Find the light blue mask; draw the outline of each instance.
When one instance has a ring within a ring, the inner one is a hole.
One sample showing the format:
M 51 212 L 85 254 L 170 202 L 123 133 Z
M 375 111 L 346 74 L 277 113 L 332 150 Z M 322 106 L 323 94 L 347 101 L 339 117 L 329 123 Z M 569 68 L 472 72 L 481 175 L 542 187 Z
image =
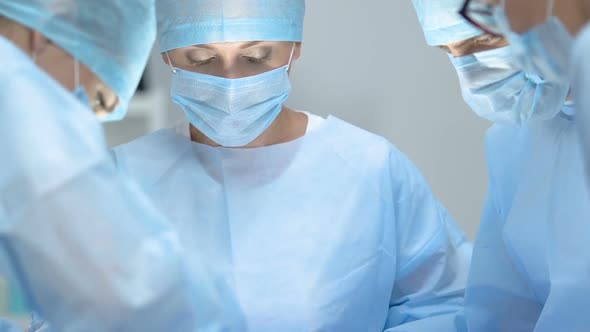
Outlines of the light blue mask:
M 513 47 L 514 52 L 519 65 L 524 71 L 537 73 L 547 82 L 554 82 L 560 84 L 569 84 L 569 76 L 571 52 L 574 44 L 574 39 L 558 17 L 553 16 L 553 8 L 554 0 L 548 0 L 548 6 L 547 21 L 533 27 L 523 34 L 518 34 L 512 30 L 505 12 L 503 4 L 495 7 L 494 16 L 502 32 L 508 39 Z
M 520 125 L 532 118 L 539 119 L 549 119 L 558 113 L 566 99 L 570 86 L 545 81 L 535 72 L 527 73 L 522 71 L 514 63 L 514 55 L 510 46 L 501 48 L 457 58 L 450 56 L 451 60 L 457 71 L 462 89 L 464 99 L 476 114 L 495 123 L 513 125 Z
M 242 78 L 232 79 L 186 71 L 174 68 L 174 73 L 171 91 L 172 99 L 182 107 L 190 123 L 209 138 L 224 147 L 242 147 L 252 142 L 264 132 L 273 122 L 280 113 L 284 103 L 290 94 L 291 88 L 288 72 L 291 60 L 289 64 L 279 68 L 258 75 Z

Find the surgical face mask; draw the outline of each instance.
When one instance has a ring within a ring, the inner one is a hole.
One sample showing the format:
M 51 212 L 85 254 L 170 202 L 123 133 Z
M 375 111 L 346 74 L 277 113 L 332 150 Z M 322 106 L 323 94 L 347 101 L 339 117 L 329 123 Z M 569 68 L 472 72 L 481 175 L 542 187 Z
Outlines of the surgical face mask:
M 569 80 L 570 56 L 574 41 L 573 37 L 558 18 L 553 15 L 554 0 L 548 0 L 548 11 L 546 21 L 533 27 L 524 34 L 518 34 L 512 31 L 504 9 L 504 0 L 501 5 L 496 7 L 494 15 L 499 26 L 503 33 L 508 39 L 513 47 L 519 65 L 524 71 L 537 73 L 547 82 L 554 82 L 560 84 L 568 84 Z
M 563 85 L 545 81 L 537 73 L 526 73 L 520 70 L 514 63 L 514 56 L 511 50 L 511 46 L 501 48 L 457 58 L 450 56 L 452 62 L 458 74 L 464 99 L 476 114 L 495 123 L 513 125 L 521 125 L 532 118 L 539 119 L 549 119 L 558 113 L 566 99 L 569 89 L 568 85 Z
M 182 107 L 190 123 L 209 138 L 224 147 L 242 147 L 252 142 L 264 132 L 274 121 L 281 111 L 284 103 L 290 94 L 291 88 L 288 72 L 292 60 L 295 44 L 294 44 L 288 64 L 280 68 L 257 75 L 243 78 L 231 79 L 208 75 L 172 68 L 174 73 L 171 92 L 173 100 Z

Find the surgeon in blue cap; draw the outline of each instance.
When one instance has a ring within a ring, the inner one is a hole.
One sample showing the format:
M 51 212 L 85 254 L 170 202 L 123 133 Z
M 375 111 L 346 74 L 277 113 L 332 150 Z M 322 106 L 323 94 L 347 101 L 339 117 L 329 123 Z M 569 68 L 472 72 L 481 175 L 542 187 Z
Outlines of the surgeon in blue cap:
M 445 49 L 457 71 L 465 100 L 475 113 L 495 123 L 487 132 L 486 147 L 490 179 L 488 193 L 476 242 L 466 294 L 465 311 L 467 326 L 470 331 L 583 331 L 588 325 L 587 312 L 590 288 L 587 282 L 587 241 L 579 239 L 587 237 L 590 217 L 590 194 L 584 182 L 584 173 L 580 145 L 576 132 L 575 106 L 567 98 L 570 85 L 557 82 L 537 71 L 521 69 L 512 48 L 503 37 L 486 33 L 477 29 L 459 14 L 465 1 L 461 0 L 413 0 L 428 43 Z
M 176 233 L 137 185 L 117 171 L 107 148 L 97 116 L 119 118 L 123 116 L 127 105 L 139 81 L 155 37 L 155 2 L 146 0 L 104 1 L 69 0 L 0 0 L 0 56 L 4 65 L 0 68 L 0 152 L 2 163 L 0 174 L 0 254 L 7 263 L 0 268 L 23 286 L 28 303 L 58 331 L 233 331 L 243 331 L 239 310 L 218 270 L 203 268 L 211 257 L 202 256 L 188 264 Z M 38 324 L 45 331 L 48 325 Z
M 173 78 L 171 97 L 185 111 L 186 119 L 173 128 L 161 130 L 115 149 L 114 154 L 119 168 L 138 181 L 176 228 L 188 253 L 207 252 L 226 264 L 249 331 L 401 331 L 452 330 L 463 306 L 463 294 L 471 253 L 471 245 L 444 207 L 437 201 L 423 176 L 405 155 L 384 139 L 331 116 L 327 118 L 289 108 L 284 104 L 291 91 L 290 72 L 301 55 L 305 6 L 304 0 L 263 1 L 259 0 L 163 0 L 157 2 L 160 50 Z

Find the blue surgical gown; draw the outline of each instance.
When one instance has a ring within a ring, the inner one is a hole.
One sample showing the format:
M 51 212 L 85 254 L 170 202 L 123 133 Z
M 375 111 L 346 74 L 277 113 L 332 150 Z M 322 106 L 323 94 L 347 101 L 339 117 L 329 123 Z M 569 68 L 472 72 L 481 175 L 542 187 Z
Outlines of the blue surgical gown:
M 93 113 L 32 63 L 29 57 L 7 40 L 0 37 L 0 82 L 0 153 L 2 165 L 0 169 L 0 251 L 10 267 L 11 273 L 23 287 L 30 305 L 53 324 L 57 332 L 155 331 L 231 331 L 243 331 L 239 310 L 222 277 L 216 278 L 214 268 L 203 269 L 208 260 L 186 262 L 176 232 L 152 204 L 139 187 L 117 170 L 104 141 L 101 127 Z
M 587 60 L 590 53 L 590 21 L 588 21 L 578 34 L 572 51 L 571 66 L 571 79 L 574 98 L 579 111 L 577 120 L 578 128 L 580 133 L 583 152 L 585 158 L 587 178 L 588 185 L 590 185 L 590 92 L 590 61 Z
M 487 150 L 490 178 L 489 192 L 475 246 L 466 295 L 465 312 L 470 331 L 484 332 L 499 331 L 524 332 L 587 331 L 590 326 L 588 311 L 590 307 L 590 250 L 588 246 L 590 235 L 590 194 L 584 180 L 583 164 L 578 137 L 576 132 L 575 113 L 571 107 L 564 107 L 564 111 L 551 120 L 530 122 L 522 128 L 496 125 L 490 129 L 487 136 Z
M 10 321 L 4 320 L 0 318 L 0 332 L 22 332 L 22 329 L 15 323 Z
M 189 256 L 199 252 L 226 257 L 220 261 L 231 263 L 223 269 L 232 282 L 250 331 L 460 331 L 454 322 L 462 313 L 464 290 L 472 247 L 451 217 L 435 198 L 425 180 L 413 164 L 399 151 L 384 139 L 330 116 L 320 126 L 298 139 L 287 143 L 252 149 L 234 149 L 198 144 L 173 129 L 165 129 L 114 149 L 114 154 L 119 168 L 142 184 L 142 188 L 174 225 Z

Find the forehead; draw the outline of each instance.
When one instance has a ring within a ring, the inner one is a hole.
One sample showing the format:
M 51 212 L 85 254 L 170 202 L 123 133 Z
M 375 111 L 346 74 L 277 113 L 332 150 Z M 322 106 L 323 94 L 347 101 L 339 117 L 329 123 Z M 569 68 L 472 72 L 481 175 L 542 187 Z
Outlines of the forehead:
M 502 0 L 472 0 L 468 2 L 470 2 L 470 5 L 477 5 L 475 4 L 484 5 L 488 5 L 493 6 L 501 4 L 504 1 Z
M 549 3 L 555 2 L 555 0 L 542 0 L 538 1 L 528 0 L 470 0 L 469 3 L 470 7 L 476 9 L 480 6 L 496 7 L 502 5 L 508 9 L 509 8 L 528 9 L 526 10 L 534 9 L 540 6 L 545 9 Z M 519 14 L 526 15 L 528 12 L 524 11 Z
M 270 41 L 242 41 L 238 42 L 228 42 L 212 43 L 195 45 L 187 47 L 181 48 L 185 50 L 198 49 L 223 50 L 240 50 L 257 47 L 281 47 L 285 46 L 292 45 L 292 42 Z

